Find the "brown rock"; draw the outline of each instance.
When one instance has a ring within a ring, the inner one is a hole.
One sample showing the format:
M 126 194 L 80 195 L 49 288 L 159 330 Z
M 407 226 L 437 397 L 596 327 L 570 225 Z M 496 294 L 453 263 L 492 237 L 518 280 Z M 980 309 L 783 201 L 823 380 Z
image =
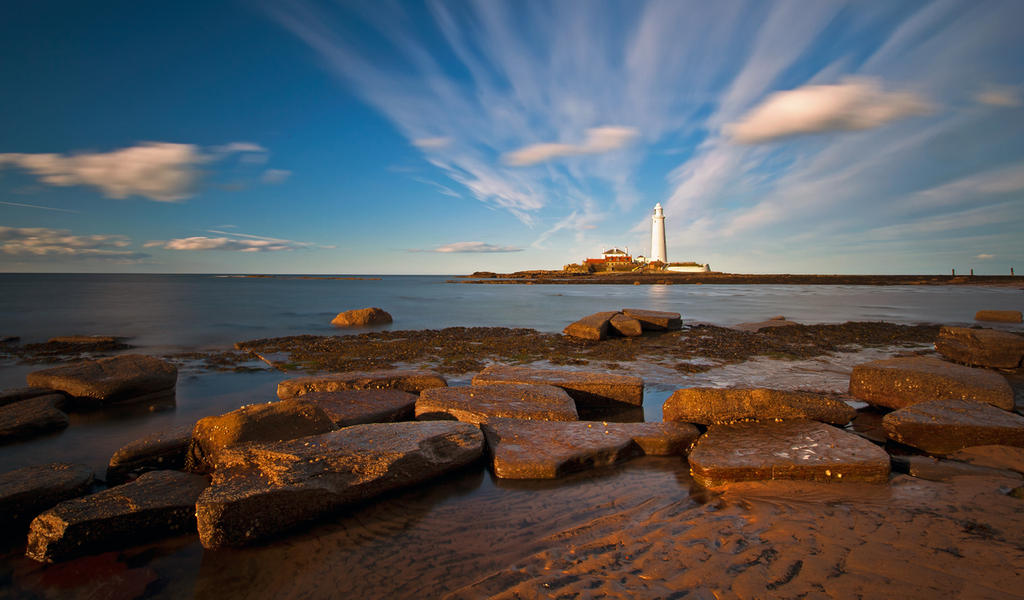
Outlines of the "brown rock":
M 576 403 L 578 409 L 592 405 L 600 406 L 612 403 L 623 403 L 639 406 L 643 404 L 643 380 L 638 377 L 597 372 L 537 369 L 528 367 L 516 367 L 497 365 L 491 365 L 475 376 L 472 381 L 472 385 L 507 384 L 529 384 L 552 385 L 564 389 Z
M 195 501 L 208 484 L 204 476 L 172 471 L 154 471 L 141 476 L 138 480 L 88 496 L 63 502 L 36 517 L 30 526 L 26 556 L 41 562 L 57 562 L 84 555 L 93 554 L 134 546 L 173 535 L 195 531 Z
M 129 443 L 116 451 L 110 459 L 106 473 L 107 484 L 115 485 L 129 481 L 146 472 L 161 470 L 183 470 L 185 466 L 194 425 L 187 425 L 167 431 L 155 433 Z
M 225 467 L 214 474 L 214 484 L 199 498 L 196 508 L 200 539 L 206 548 L 243 545 L 287 531 L 354 502 L 371 498 L 387 491 L 425 481 L 478 460 L 483 452 L 483 437 L 478 427 L 465 423 L 437 421 L 357 425 L 328 433 L 275 444 L 239 446 L 225 451 Z
M 981 310 L 976 313 L 975 318 L 976 321 L 1002 322 L 1009 323 L 1022 323 L 1022 315 L 1021 311 L 1009 310 Z
M 381 389 L 393 389 L 417 394 L 426 389 L 446 386 L 447 382 L 440 375 L 427 371 L 378 371 L 376 372 L 352 372 L 295 378 L 283 381 L 278 385 L 277 394 L 282 399 L 299 396 L 311 392 L 330 392 L 346 390 Z
M 68 416 L 57 407 L 65 401 L 65 396 L 59 394 L 42 396 L 16 402 L 0 407 L 0 444 L 16 442 L 67 428 L 69 424 Z
M 627 316 L 631 317 L 640 321 L 643 329 L 654 330 L 674 330 L 681 329 L 682 321 L 679 313 L 626 308 L 622 312 Z
M 1023 478 L 1021 474 L 1014 471 L 974 465 L 954 460 L 943 460 L 928 456 L 895 456 L 891 459 L 894 470 L 907 473 L 911 476 L 932 481 L 949 481 L 956 477 L 971 476 Z
M 30 522 L 40 513 L 63 501 L 88 493 L 93 482 L 93 471 L 84 465 L 60 463 L 26 467 L 0 474 L 0 529 L 3 533 L 0 537 L 19 536 L 24 535 Z
M 622 428 L 629 432 L 634 442 L 638 444 L 647 456 L 681 456 L 687 454 L 691 446 L 700 436 L 700 432 L 693 424 L 678 422 L 650 422 L 646 423 L 608 423 L 609 427 Z
M 72 335 L 68 336 L 60 336 L 49 339 L 47 344 L 62 344 L 85 345 L 106 345 L 115 343 L 118 341 L 116 337 L 111 336 L 93 335 Z
M 1004 377 L 989 371 L 961 366 L 932 357 L 909 357 L 881 360 L 855 366 L 851 374 L 850 394 L 872 405 L 898 409 L 923 401 L 951 398 L 985 402 L 1010 411 L 1014 406 L 1013 391 Z
M 612 330 L 625 337 L 634 337 L 642 335 L 642 325 L 640 321 L 632 317 L 627 316 L 621 313 L 618 313 L 610 319 L 609 324 Z
M 883 426 L 890 438 L 904 444 L 935 454 L 947 454 L 972 446 L 993 445 L 1024 446 L 1024 416 L 996 408 L 987 404 L 968 400 L 953 400 L 922 402 L 890 413 L 883 418 Z
M 1019 367 L 1024 359 L 1024 337 L 1010 332 L 987 329 L 975 329 L 959 327 L 942 327 L 935 343 L 936 350 L 948 359 L 973 366 L 1013 369 Z
M 766 321 L 758 322 L 752 322 L 737 324 L 733 328 L 745 331 L 749 331 L 756 332 L 765 329 L 781 327 L 789 327 L 799 325 L 799 323 L 787 320 L 781 316 L 777 316 Z
M 501 417 L 553 421 L 577 421 L 578 417 L 575 403 L 562 388 L 546 385 L 514 384 L 449 387 L 425 390 L 416 402 L 415 411 L 418 420 L 452 419 L 473 424 L 487 423 L 490 419 Z
M 331 324 L 337 327 L 362 326 L 392 323 L 392 316 L 387 312 L 380 308 L 374 307 L 360 309 L 352 310 L 339 313 L 332 321 Z
M 689 459 L 694 479 L 704 487 L 714 487 L 733 482 L 769 480 L 809 480 L 821 482 L 853 482 L 887 483 L 891 463 L 887 453 L 867 440 L 834 427 L 813 421 L 783 421 L 770 423 L 742 423 L 730 425 L 712 425 L 693 447 Z
M 614 311 L 609 312 L 599 312 L 585 317 L 569 325 L 563 330 L 563 334 L 568 336 L 595 341 L 603 340 L 607 337 L 610 320 L 618 313 Z
M 63 395 L 60 391 L 47 388 L 25 387 L 21 388 L 8 389 L 0 392 L 0 406 L 4 406 L 8 404 L 41 396 L 47 396 L 56 394 Z
M 225 448 L 248 442 L 279 442 L 328 432 L 336 428 L 327 413 L 315 403 L 301 398 L 294 398 L 263 404 L 246 406 L 223 415 L 207 417 L 199 420 L 193 430 L 186 465 L 188 471 L 203 472 L 218 468 L 218 457 Z
M 1024 474 L 1024 448 L 1000 445 L 985 445 L 965 448 L 952 453 L 949 458 L 975 465 L 999 469 L 1009 469 Z
M 171 363 L 145 355 L 131 354 L 96 360 L 85 361 L 34 372 L 27 375 L 28 386 L 53 388 L 61 391 L 78 400 L 84 400 L 100 404 L 149 401 L 173 395 L 177 376 L 177 369 Z
M 361 424 L 404 421 L 414 420 L 415 416 L 414 409 L 418 395 L 396 390 L 380 389 L 382 390 L 347 390 L 332 392 L 312 392 L 302 395 L 302 399 L 315 403 L 326 412 L 337 428 Z
M 706 425 L 713 424 L 726 424 L 737 421 L 780 420 L 798 419 L 820 421 L 842 426 L 854 418 L 856 411 L 844 402 L 824 395 L 807 392 L 757 388 L 749 389 L 686 388 L 675 391 L 663 404 L 664 421 L 681 421 Z

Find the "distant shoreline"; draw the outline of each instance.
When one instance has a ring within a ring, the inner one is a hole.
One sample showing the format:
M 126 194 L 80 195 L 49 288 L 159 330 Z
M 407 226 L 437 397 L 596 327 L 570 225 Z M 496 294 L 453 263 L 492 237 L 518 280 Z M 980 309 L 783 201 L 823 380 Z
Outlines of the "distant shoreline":
M 836 275 L 810 274 L 760 274 L 706 273 L 607 273 L 589 274 L 558 271 L 523 271 L 509 274 L 478 272 L 448 281 L 448 283 L 489 284 L 602 284 L 625 285 L 699 285 L 703 284 L 756 285 L 872 285 L 876 286 L 899 285 L 972 285 L 995 286 L 1024 286 L 1024 278 L 1006 275 Z

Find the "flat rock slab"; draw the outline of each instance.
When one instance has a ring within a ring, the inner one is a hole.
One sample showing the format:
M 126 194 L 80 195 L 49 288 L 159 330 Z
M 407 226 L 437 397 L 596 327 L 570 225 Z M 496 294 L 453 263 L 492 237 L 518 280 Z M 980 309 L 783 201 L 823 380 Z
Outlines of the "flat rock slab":
M 172 394 L 176 384 L 177 370 L 171 363 L 147 355 L 131 354 L 96 360 L 85 361 L 29 373 L 27 379 L 28 386 L 53 388 L 77 399 L 84 399 L 100 404 L 136 401 L 145 401 Z
M 0 474 L 0 529 L 6 538 L 10 535 L 24 535 L 28 525 L 37 515 L 63 501 L 87 494 L 91 487 L 94 477 L 93 470 L 83 464 L 53 463 L 44 465 L 26 467 Z
M 110 459 L 106 473 L 107 484 L 115 485 L 129 481 L 146 472 L 160 470 L 181 470 L 185 468 L 194 425 L 186 425 L 171 430 L 155 433 L 129 443 L 116 451 Z
M 576 403 L 577 408 L 591 406 L 605 406 L 611 403 L 623 403 L 642 407 L 644 382 L 640 377 L 597 372 L 537 369 L 528 367 L 517 367 L 494 365 L 486 368 L 472 379 L 472 385 L 509 384 L 527 384 L 552 385 L 564 389 Z
M 366 308 L 351 310 L 339 313 L 330 323 L 336 327 L 362 326 L 393 323 L 392 316 L 386 311 L 377 307 Z
M 41 396 L 12 403 L 5 406 L 0 406 L 0 444 L 10 443 L 28 439 L 67 428 L 69 424 L 69 416 L 58 408 L 65 401 L 65 397 L 59 393 L 54 395 Z
M 730 425 L 712 425 L 694 446 L 689 456 L 692 474 L 697 482 L 706 487 L 715 487 L 733 482 L 773 480 L 808 480 L 820 482 L 852 482 L 886 483 L 890 472 L 890 459 L 886 452 L 874 444 L 858 436 L 828 425 L 812 421 L 783 421 L 771 423 L 742 423 Z
M 1013 391 L 1006 379 L 997 373 L 958 365 L 933 357 L 908 357 L 882 360 L 854 366 L 850 380 L 850 394 L 872 405 L 895 409 L 903 408 L 919 402 L 951 398 L 983 402 L 1011 411 L 1014 406 Z
M 911 476 L 932 481 L 949 481 L 957 477 L 969 476 L 1000 477 L 1009 477 L 1015 479 L 1020 479 L 1024 478 L 1021 474 L 1011 470 L 980 466 L 954 460 L 943 460 L 928 456 L 899 456 L 891 459 L 894 470 L 905 472 Z
M 380 389 L 382 390 L 347 390 L 331 392 L 310 392 L 300 397 L 314 403 L 324 410 L 337 427 L 347 427 L 360 424 L 392 422 L 413 420 L 415 416 L 414 409 L 418 395 L 397 390 Z
M 154 471 L 143 475 L 135 481 L 88 496 L 63 502 L 37 516 L 30 525 L 26 555 L 40 562 L 59 562 L 80 556 L 120 549 L 195 530 L 195 503 L 200 494 L 209 484 L 204 476 L 173 471 Z
M 626 316 L 634 318 L 641 322 L 643 329 L 654 330 L 674 330 L 681 329 L 682 324 L 681 315 L 678 313 L 627 308 L 622 311 Z
M 975 321 L 1001 322 L 1010 323 L 1022 323 L 1022 312 L 1014 310 L 981 310 L 976 313 L 975 317 Z
M 951 360 L 973 366 L 1013 369 L 1019 367 L 1024 359 L 1024 336 L 1009 332 L 987 329 L 975 329 L 960 327 L 942 327 L 935 342 L 935 349 L 945 357 Z
M 495 475 L 507 479 L 554 479 L 570 473 L 596 467 L 612 465 L 646 453 L 658 455 L 684 454 L 700 433 L 693 425 L 682 423 L 615 423 L 580 421 L 571 422 L 537 421 L 497 418 L 482 426 L 486 436 Z
M 726 424 L 738 421 L 783 420 L 802 419 L 844 425 L 854 418 L 856 411 L 844 402 L 827 396 L 806 392 L 758 388 L 730 389 L 704 388 L 686 388 L 675 391 L 663 404 L 663 418 L 667 421 L 681 421 L 706 425 L 715 424 Z
M 330 392 L 346 390 L 377 389 L 393 389 L 417 394 L 426 389 L 448 386 L 446 380 L 438 374 L 427 371 L 378 371 L 376 372 L 354 372 L 295 378 L 280 382 L 277 391 L 278 397 L 283 399 L 299 396 L 311 392 Z
M 351 503 L 371 498 L 385 492 L 425 481 L 478 460 L 483 453 L 483 436 L 478 427 L 469 424 L 449 421 L 433 421 L 359 425 L 324 434 L 276 444 L 239 446 L 225 452 L 225 466 L 215 473 L 213 485 L 199 498 L 196 508 L 200 539 L 206 548 L 244 545 L 282 533 L 322 516 L 330 514 Z
M 575 403 L 563 389 L 548 385 L 518 384 L 496 384 L 464 387 L 449 387 L 424 390 L 415 404 L 416 418 L 420 420 L 452 419 L 473 424 L 485 423 L 494 418 L 509 418 L 554 421 L 578 421 Z
M 883 426 L 890 438 L 901 443 L 935 454 L 947 454 L 972 446 L 993 445 L 1024 446 L 1024 416 L 982 403 L 966 400 L 937 400 L 915 404 L 888 414 L 883 419 Z
M 1009 469 L 1024 474 L 1024 448 L 1000 445 L 984 445 L 965 448 L 952 453 L 949 458 L 974 465 L 1000 469 Z
M 620 335 L 627 337 L 636 337 L 642 335 L 642 325 L 640 321 L 634 318 L 621 313 L 616 313 L 609 321 L 610 330 L 614 331 Z
M 595 341 L 605 340 L 608 334 L 610 320 L 619 312 L 615 311 L 609 312 L 602 312 L 591 314 L 569 325 L 563 330 L 563 334 L 568 336 Z
M 47 388 L 25 387 L 21 388 L 16 388 L 0 391 L 0 406 L 4 406 L 12 403 L 41 396 L 45 396 L 57 394 L 63 395 L 60 391 Z

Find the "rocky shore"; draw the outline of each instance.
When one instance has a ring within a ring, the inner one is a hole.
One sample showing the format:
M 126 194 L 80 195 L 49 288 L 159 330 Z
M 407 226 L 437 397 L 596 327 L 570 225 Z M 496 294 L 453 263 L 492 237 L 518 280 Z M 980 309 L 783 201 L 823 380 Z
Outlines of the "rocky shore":
M 740 274 L 715 272 L 703 273 L 681 273 L 660 271 L 580 273 L 557 270 L 532 270 L 503 274 L 488 272 L 478 272 L 448 281 L 448 283 L 491 284 L 598 284 L 639 285 L 703 284 L 742 285 L 969 285 L 999 285 L 1024 287 L 1024 281 L 1009 275 L 838 275 L 812 274 Z

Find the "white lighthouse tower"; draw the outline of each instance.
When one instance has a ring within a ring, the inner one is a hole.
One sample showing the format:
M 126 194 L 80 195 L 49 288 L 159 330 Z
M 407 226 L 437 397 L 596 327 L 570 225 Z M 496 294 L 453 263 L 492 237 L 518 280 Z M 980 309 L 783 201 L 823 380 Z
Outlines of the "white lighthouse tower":
M 654 208 L 652 230 L 650 262 L 659 261 L 663 263 L 668 263 L 667 256 L 665 230 L 665 220 L 662 207 L 659 202 Z

